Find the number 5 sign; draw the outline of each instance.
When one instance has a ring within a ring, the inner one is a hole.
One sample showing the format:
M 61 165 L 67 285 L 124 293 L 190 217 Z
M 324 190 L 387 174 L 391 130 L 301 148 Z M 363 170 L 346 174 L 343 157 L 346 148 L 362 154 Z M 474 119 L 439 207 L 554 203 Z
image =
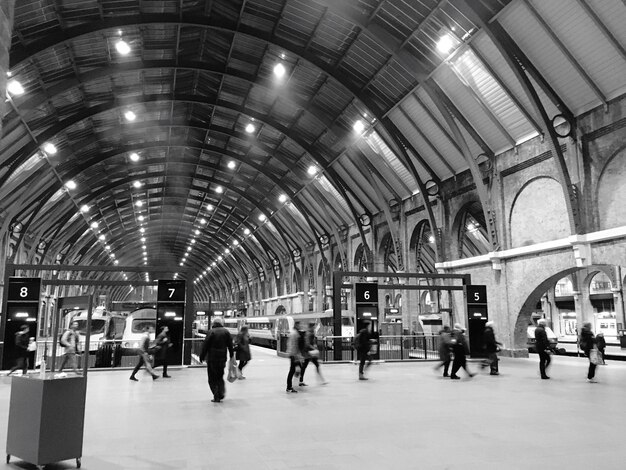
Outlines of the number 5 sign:
M 355 302 L 358 303 L 369 303 L 369 304 L 378 302 L 378 283 L 355 283 Z
M 467 304 L 487 304 L 487 293 L 485 285 L 466 285 L 466 294 Z

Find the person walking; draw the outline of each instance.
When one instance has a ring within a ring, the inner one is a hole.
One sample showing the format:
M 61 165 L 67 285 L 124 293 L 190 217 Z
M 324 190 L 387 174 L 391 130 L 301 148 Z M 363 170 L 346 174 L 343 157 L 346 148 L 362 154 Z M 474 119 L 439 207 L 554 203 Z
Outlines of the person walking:
M 539 366 L 541 379 L 550 379 L 546 372 L 551 362 L 550 351 L 551 353 L 550 345 L 545 328 L 547 322 L 544 318 L 538 320 L 538 324 L 535 330 L 535 344 L 537 352 L 539 356 Z
M 324 385 L 327 383 L 322 375 L 318 359 L 319 357 L 319 350 L 317 346 L 317 340 L 315 334 L 315 322 L 310 322 L 307 330 L 304 335 L 304 349 L 303 354 L 304 360 L 300 377 L 299 386 L 308 386 L 304 381 L 305 372 L 309 363 L 313 363 L 316 368 L 317 375 L 321 384 Z
M 589 360 L 589 364 L 587 378 L 587 382 L 592 383 L 598 382 L 595 379 L 596 363 L 592 360 L 591 356 L 591 352 L 596 346 L 596 342 L 597 342 L 592 330 L 592 326 L 590 322 L 584 322 L 581 330 L 579 342 L 580 349 L 582 350 L 584 354 Z
M 446 325 L 439 333 L 440 338 L 438 350 L 441 362 L 433 369 L 437 371 L 444 366 L 443 377 L 449 377 L 449 368 L 451 361 L 452 338 L 451 331 L 450 327 Z
M 151 335 L 153 332 L 153 326 L 146 326 L 144 329 L 144 334 L 142 338 L 140 347 L 138 350 L 138 361 L 129 379 L 132 381 L 138 381 L 136 375 L 142 366 L 145 366 L 146 370 L 150 373 L 154 381 L 159 378 L 152 368 L 149 352 L 150 349 Z
M 16 370 L 22 368 L 22 375 L 27 376 L 28 363 L 29 326 L 25 324 L 20 327 L 20 330 L 15 335 L 16 357 L 16 364 L 12 367 L 7 375 L 11 375 Z
M 206 358 L 208 381 L 210 389 L 213 394 L 212 402 L 217 403 L 221 402 L 225 397 L 225 385 L 223 377 L 227 359 L 227 351 L 231 361 L 234 361 L 234 354 L 232 338 L 230 333 L 223 325 L 223 318 L 217 317 L 213 322 L 212 327 L 205 339 L 201 350 L 200 359 L 202 363 Z
M 458 323 L 454 324 L 453 336 L 453 351 L 454 357 L 450 379 L 457 380 L 461 378 L 457 374 L 460 368 L 463 368 L 469 377 L 474 377 L 475 374 L 470 371 L 467 366 L 466 354 L 469 353 L 469 347 L 466 339 L 464 335 L 464 328 Z
M 483 334 L 483 343 L 485 351 L 487 355 L 487 359 L 482 365 L 483 368 L 489 366 L 490 368 L 490 375 L 499 375 L 499 369 L 498 364 L 499 360 L 497 353 L 500 349 L 501 343 L 496 340 L 493 327 L 495 323 L 492 321 L 487 321 Z
M 64 354 L 63 359 L 59 368 L 59 373 L 63 372 L 63 369 L 67 362 L 75 374 L 79 374 L 77 367 L 77 355 L 79 352 L 79 336 L 77 332 L 78 328 L 78 322 L 72 321 L 69 329 L 64 332 L 59 343 L 64 347 Z
M 357 358 L 359 362 L 359 380 L 368 380 L 364 373 L 365 369 L 371 365 L 370 344 L 370 340 L 372 339 L 372 335 L 370 331 L 370 322 L 363 322 L 363 326 L 354 339 L 356 351 L 357 351 Z M 367 360 L 367 365 L 365 364 Z
M 158 367 L 158 365 L 162 365 L 163 372 L 162 373 L 162 377 L 167 378 L 172 378 L 167 372 L 168 362 L 168 350 L 171 345 L 171 341 L 169 337 L 169 326 L 162 326 L 160 331 L 155 340 L 154 352 L 155 362 L 155 367 Z
M 298 393 L 293 387 L 293 379 L 294 375 L 298 377 L 302 368 L 302 352 L 304 340 L 300 330 L 298 321 L 294 321 L 293 327 L 289 335 L 287 345 L 287 354 L 290 359 L 290 366 L 287 378 L 287 382 L 286 393 Z
M 236 358 L 239 362 L 238 363 L 238 379 L 242 380 L 247 378 L 243 376 L 243 369 L 251 359 L 250 344 L 250 337 L 247 325 L 243 325 L 237 335 L 235 340 Z

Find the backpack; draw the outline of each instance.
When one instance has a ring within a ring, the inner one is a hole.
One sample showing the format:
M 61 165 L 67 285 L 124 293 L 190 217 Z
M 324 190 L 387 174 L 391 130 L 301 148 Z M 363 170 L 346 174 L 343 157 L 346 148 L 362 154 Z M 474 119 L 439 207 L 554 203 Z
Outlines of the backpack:
M 301 353 L 302 352 L 305 350 L 305 332 L 303 331 L 299 331 L 298 341 L 297 346 L 298 344 L 298 349 Z

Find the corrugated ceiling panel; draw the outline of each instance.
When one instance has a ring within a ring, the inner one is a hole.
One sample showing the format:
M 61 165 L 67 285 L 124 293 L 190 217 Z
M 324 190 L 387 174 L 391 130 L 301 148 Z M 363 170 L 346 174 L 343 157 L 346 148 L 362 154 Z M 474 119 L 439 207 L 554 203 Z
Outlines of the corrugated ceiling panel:
M 409 194 L 401 194 L 402 197 L 409 197 L 418 189 L 417 182 L 407 167 L 388 146 L 377 132 L 373 131 L 367 136 L 365 140 L 371 148 L 374 151 L 383 158 L 387 168 L 392 172 L 394 176 L 400 179 L 409 192 Z M 392 185 L 393 185 L 393 181 L 389 181 Z
M 319 190 L 323 193 L 325 193 L 329 201 L 334 202 L 333 206 L 345 223 L 348 219 L 351 219 L 349 207 L 341 194 L 329 180 L 325 175 L 321 175 L 316 181 Z
M 515 74 L 508 65 L 508 63 L 499 51 L 497 47 L 486 33 L 480 32 L 475 36 L 472 45 L 488 63 L 503 83 L 524 107 L 527 113 L 540 125 L 541 121 L 541 116 L 537 113 L 529 98 L 520 84 Z M 543 103 L 550 117 L 558 113 L 557 108 L 549 101 Z
M 363 179 L 360 175 L 355 175 L 351 173 L 342 165 L 336 165 L 334 168 L 339 176 L 346 182 L 357 199 L 359 204 L 365 208 L 369 212 L 373 214 L 378 213 L 380 210 L 372 198 L 373 193 L 373 189 L 370 184 Z
M 576 113 L 597 100 L 593 92 L 586 84 L 568 60 L 561 52 L 534 17 L 529 9 L 523 3 L 518 2 L 505 11 L 499 20 L 503 26 L 572 111 Z
M 508 133 L 516 142 L 520 142 L 533 132 L 533 127 L 511 98 L 472 50 L 468 49 L 454 59 L 453 65 L 466 82 L 484 102 Z
M 614 97 L 618 91 L 623 90 L 625 85 L 626 69 L 626 62 L 606 38 L 590 17 L 577 2 L 566 0 L 535 1 L 533 4 L 572 54 L 578 61 L 586 72 L 605 95 Z M 626 29 L 626 23 L 622 23 L 621 30 Z M 597 100 L 596 105 L 602 104 Z
M 378 207 L 381 203 L 384 204 L 396 196 L 396 195 L 387 190 L 386 186 L 378 179 L 377 183 L 371 183 L 367 180 L 367 184 L 371 189 L 371 197 L 377 207 L 376 212 L 381 211 L 383 207 Z M 357 165 L 351 160 L 344 163 L 344 166 L 348 173 L 353 176 L 354 181 L 364 181 L 363 174 L 366 174 L 368 179 L 371 180 L 379 177 L 370 175 L 368 167 L 363 164 Z M 380 188 L 382 194 L 379 193 L 378 188 Z M 383 199 L 379 203 L 379 197 Z
M 586 0 L 595 12 L 616 38 L 622 45 L 626 44 L 626 16 L 626 6 L 622 0 Z
M 433 77 L 450 99 L 488 145 L 495 152 L 510 146 L 506 138 L 490 119 L 480 105 L 458 78 L 450 67 L 444 66 L 438 68 Z
M 424 111 L 414 98 L 408 97 L 402 104 L 391 112 L 389 117 L 403 134 L 417 150 L 433 172 L 442 180 L 454 176 L 442 160 L 440 156 L 447 159 L 449 165 L 455 170 L 462 171 L 463 161 L 462 157 L 451 143 Z M 418 172 L 424 180 L 430 179 L 429 172 L 418 164 Z M 424 134 L 439 153 L 438 155 L 416 130 L 414 126 L 419 126 L 420 131 Z

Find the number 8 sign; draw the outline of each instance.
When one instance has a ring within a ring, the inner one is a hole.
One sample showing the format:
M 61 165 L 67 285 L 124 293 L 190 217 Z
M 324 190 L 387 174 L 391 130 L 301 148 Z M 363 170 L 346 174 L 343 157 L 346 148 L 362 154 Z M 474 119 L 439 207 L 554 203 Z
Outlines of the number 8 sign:
M 40 298 L 41 280 L 40 278 L 9 277 L 8 301 L 33 301 L 38 302 Z

